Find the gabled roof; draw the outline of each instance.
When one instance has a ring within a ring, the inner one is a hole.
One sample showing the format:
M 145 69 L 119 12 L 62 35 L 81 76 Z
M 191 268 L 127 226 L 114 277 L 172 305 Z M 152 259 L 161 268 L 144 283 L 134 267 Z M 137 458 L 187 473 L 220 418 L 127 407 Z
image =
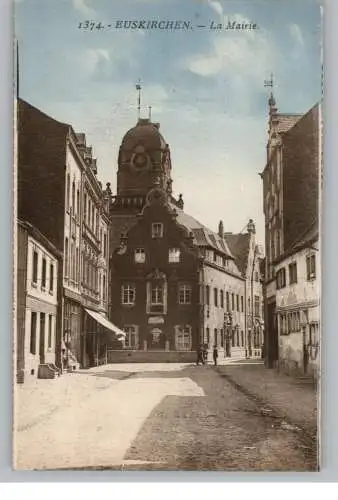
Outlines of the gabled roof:
M 211 230 L 202 224 L 194 218 L 172 203 L 169 203 L 170 207 L 178 214 L 177 218 L 177 222 L 187 228 L 191 232 L 193 233 L 194 238 L 194 242 L 197 246 L 204 247 L 210 247 L 229 257 L 233 257 L 227 242 L 216 233 Z
M 303 115 L 304 114 L 279 114 L 281 113 L 277 114 L 277 133 L 284 133 L 288 131 L 290 129 L 300 120 Z
M 225 233 L 224 237 L 233 255 L 234 255 L 235 261 L 242 274 L 246 272 L 248 260 L 250 245 L 250 233 L 239 234 Z

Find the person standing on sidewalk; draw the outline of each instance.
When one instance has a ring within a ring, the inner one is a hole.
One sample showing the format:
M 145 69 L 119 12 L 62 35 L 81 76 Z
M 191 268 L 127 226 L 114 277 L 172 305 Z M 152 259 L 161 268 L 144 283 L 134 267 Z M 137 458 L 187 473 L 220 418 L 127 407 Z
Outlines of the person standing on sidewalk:
M 214 365 L 217 366 L 218 351 L 217 346 L 218 345 L 214 345 L 213 351 L 213 355 Z
M 196 365 L 199 365 L 200 361 L 203 366 L 204 362 L 202 349 L 200 345 L 198 345 L 196 352 L 197 356 L 196 363 Z

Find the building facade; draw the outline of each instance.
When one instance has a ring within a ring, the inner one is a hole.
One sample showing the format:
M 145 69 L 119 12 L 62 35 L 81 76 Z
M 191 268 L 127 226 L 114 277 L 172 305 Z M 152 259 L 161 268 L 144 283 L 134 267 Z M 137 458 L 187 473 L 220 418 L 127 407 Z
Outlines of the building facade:
M 22 383 L 30 377 L 38 377 L 55 376 L 56 351 L 59 292 L 58 275 L 60 254 L 52 243 L 48 240 L 31 224 L 19 220 L 17 224 L 17 290 L 16 311 L 17 319 L 16 346 L 16 356 L 17 364 L 16 369 L 17 381 Z
M 100 339 L 104 340 L 108 329 L 113 335 L 114 327 L 107 320 L 108 305 L 109 223 L 105 194 L 97 177 L 97 165 L 92 153 L 92 148 L 87 146 L 84 133 L 76 134 L 71 126 L 57 121 L 21 99 L 18 104 L 18 216 L 30 222 L 50 240 L 62 256 L 59 268 L 59 281 L 62 285 L 62 294 L 59 305 L 60 320 L 57 324 L 56 364 L 68 368 L 98 364 L 100 355 Z
M 286 371 L 292 373 L 304 372 L 311 374 L 316 378 L 318 376 L 319 362 L 320 330 L 320 278 L 318 225 L 316 220 L 310 227 L 281 258 L 276 264 L 276 308 L 279 339 L 279 365 Z
M 111 302 L 110 319 L 126 332 L 125 342 L 111 351 L 111 360 L 123 359 L 122 351 L 133 351 L 128 353 L 129 359 L 162 359 L 167 360 L 194 359 L 197 347 L 202 344 L 207 345 L 211 361 L 213 347 L 217 345 L 220 359 L 232 356 L 244 357 L 247 345 L 246 322 L 247 308 L 245 296 L 246 278 L 239 269 L 223 231 L 218 233 L 212 231 L 185 212 L 182 194 L 177 199 L 173 195 L 172 166 L 169 146 L 160 132 L 159 124 L 141 118 L 137 124 L 124 135 L 119 152 L 116 195 L 110 198 L 110 227 L 111 273 L 110 280 Z M 140 351 L 148 352 L 148 357 L 141 356 Z
M 265 348 L 267 366 L 272 367 L 279 363 L 280 357 L 280 340 L 277 307 L 276 266 L 296 243 L 300 235 L 304 234 L 318 217 L 319 209 L 319 176 L 321 157 L 321 120 L 320 105 L 316 105 L 304 115 L 279 114 L 272 94 L 269 100 L 269 135 L 267 147 L 267 163 L 261 175 L 263 182 L 263 203 L 265 219 L 266 250 L 265 281 L 264 285 L 265 301 Z
M 225 233 L 225 237 L 234 256 L 238 267 L 245 281 L 243 295 L 240 299 L 241 309 L 244 313 L 244 329 L 240 336 L 244 335 L 244 339 L 241 343 L 241 347 L 245 349 L 245 357 L 261 357 L 264 340 L 264 314 L 263 277 L 261 268 L 264 252 L 262 248 L 258 243 L 256 239 L 256 235 L 255 224 L 251 218 L 248 223 L 246 232 L 237 234 Z

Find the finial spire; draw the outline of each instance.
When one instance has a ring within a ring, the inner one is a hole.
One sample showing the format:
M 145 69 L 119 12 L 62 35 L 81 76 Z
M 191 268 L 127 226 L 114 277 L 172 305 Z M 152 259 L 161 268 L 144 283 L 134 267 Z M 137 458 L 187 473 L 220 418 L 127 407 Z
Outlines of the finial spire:
M 141 80 L 139 79 L 137 84 L 136 85 L 136 89 L 138 93 L 137 103 L 138 115 L 138 119 L 140 119 L 141 101 L 141 92 L 142 88 L 141 85 Z
M 272 72 L 269 80 L 264 80 L 264 87 L 270 87 L 271 89 L 270 97 L 269 98 L 268 102 L 270 109 L 274 109 L 276 107 L 276 103 L 273 92 L 274 86 L 274 76 Z
M 151 116 L 152 106 L 150 106 L 148 107 L 149 111 L 149 120 L 151 123 Z
M 273 92 L 274 84 L 274 77 L 273 73 L 271 73 L 270 78 L 269 80 L 264 80 L 264 87 L 271 87 L 271 91 Z

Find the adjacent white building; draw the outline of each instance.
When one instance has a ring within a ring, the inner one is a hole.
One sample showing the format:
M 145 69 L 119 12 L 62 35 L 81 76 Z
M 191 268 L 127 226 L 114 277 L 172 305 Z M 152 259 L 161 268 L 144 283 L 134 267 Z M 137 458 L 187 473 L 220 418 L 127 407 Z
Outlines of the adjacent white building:
M 281 367 L 290 372 L 304 371 L 316 375 L 319 367 L 320 323 L 320 276 L 318 230 L 317 221 L 315 221 L 308 230 L 279 262 L 276 266 L 276 305 L 279 339 L 279 362 Z
M 59 254 L 53 245 L 33 226 L 27 222 L 19 221 L 18 226 L 17 280 L 17 336 L 16 340 L 17 352 L 17 372 L 18 380 L 22 381 L 30 376 L 42 376 L 41 370 L 48 365 L 55 365 L 56 331 L 58 304 L 58 278 Z

